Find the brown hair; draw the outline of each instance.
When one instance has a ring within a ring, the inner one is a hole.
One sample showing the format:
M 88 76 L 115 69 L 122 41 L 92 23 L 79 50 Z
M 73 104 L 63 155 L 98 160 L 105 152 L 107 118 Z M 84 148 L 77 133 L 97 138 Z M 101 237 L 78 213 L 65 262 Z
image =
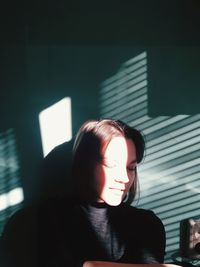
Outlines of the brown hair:
M 94 174 L 94 170 L 98 162 L 101 161 L 101 157 L 107 146 L 113 137 L 122 136 L 127 139 L 131 139 L 135 145 L 136 149 L 136 159 L 138 164 L 142 161 L 144 153 L 145 145 L 144 139 L 141 133 L 137 130 L 129 126 L 123 122 L 118 120 L 108 119 L 102 119 L 100 120 L 94 120 L 86 121 L 81 127 L 78 132 L 74 143 L 73 154 L 73 176 L 75 184 L 75 189 L 81 197 L 82 197 L 86 200 L 93 200 L 96 193 L 92 187 L 92 183 Z M 138 184 L 138 179 L 136 174 L 132 187 L 130 189 L 128 197 L 126 201 L 127 203 L 131 203 L 134 199 L 136 195 Z

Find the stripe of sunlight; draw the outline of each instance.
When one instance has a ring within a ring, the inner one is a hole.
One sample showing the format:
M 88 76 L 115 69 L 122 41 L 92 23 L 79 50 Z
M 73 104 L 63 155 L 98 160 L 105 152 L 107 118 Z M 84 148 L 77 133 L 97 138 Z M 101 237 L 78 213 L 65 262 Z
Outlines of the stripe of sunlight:
M 157 208 L 153 211 L 157 214 L 159 214 L 159 217 L 166 218 L 174 217 L 175 216 L 182 215 L 182 213 L 185 213 L 187 218 L 188 216 L 189 218 L 188 212 L 189 212 L 193 211 L 191 216 L 196 217 L 194 216 L 199 216 L 199 214 L 200 213 L 195 211 L 195 209 L 198 209 L 198 211 L 199 211 L 199 206 L 198 207 L 199 201 L 200 199 L 198 194 L 189 197 L 187 203 L 184 202 L 184 200 L 180 201 L 178 201 L 177 205 L 172 208 L 167 209 L 169 210 L 162 211 L 162 213 L 158 210 L 161 210 Z M 172 204 L 168 204 L 171 206 L 172 206 Z M 192 205 L 192 209 L 191 207 Z
M 176 175 L 169 177 L 162 177 L 162 176 L 157 179 L 149 181 L 144 186 L 140 178 L 140 199 L 139 204 L 142 205 L 149 205 L 151 199 L 151 203 L 152 203 L 161 198 L 166 198 L 171 194 L 179 194 L 184 192 L 187 190 L 191 195 L 195 192 L 199 192 L 199 190 L 189 190 L 189 188 L 186 188 L 186 183 L 194 183 L 194 185 L 199 185 L 199 181 L 198 172 L 194 173 L 196 174 L 191 175 L 191 180 L 187 179 L 189 178 L 188 176 L 184 176 L 183 178 L 176 177 Z M 178 180 L 183 179 L 183 182 Z M 194 187 L 195 186 L 190 187 L 193 189 Z
M 194 159 L 180 164 L 161 171 L 157 171 L 157 173 L 155 178 L 158 179 L 160 177 L 164 177 L 176 173 L 174 172 L 182 171 L 182 169 L 189 168 L 193 166 L 198 165 L 200 164 L 200 158 L 196 158 Z M 144 165 L 139 166 L 141 167 L 141 171 L 142 173 L 142 169 Z M 143 174 L 144 176 L 144 173 Z
M 166 236 L 167 252 L 169 252 L 170 246 L 175 245 L 175 243 L 178 248 L 179 244 L 179 237 L 180 239 L 179 234 L 180 230 L 179 229 L 179 225 L 177 225 L 176 228 L 176 230 L 172 232 L 168 233 L 170 232 L 167 232 Z
M 138 76 L 134 78 L 130 79 L 129 74 L 126 74 L 126 80 L 125 82 L 126 88 L 131 88 L 137 84 L 145 80 L 147 80 L 147 74 L 146 72 L 142 74 L 141 74 Z
M 125 83 L 127 78 L 126 75 L 125 70 L 121 71 L 119 71 L 114 75 L 110 78 L 109 79 L 109 83 L 105 84 L 106 82 L 107 81 L 102 82 L 101 85 L 100 97 L 102 97 L 104 101 L 105 100 L 111 95 L 113 94 L 113 89 L 118 88 Z
M 179 121 L 179 124 L 171 125 L 168 126 L 168 130 L 173 137 L 178 136 L 188 131 L 188 132 L 195 129 L 195 128 L 199 128 L 200 124 L 200 116 L 191 116 L 182 121 Z M 159 143 L 165 141 L 167 137 L 166 135 L 158 137 L 155 138 L 153 134 L 152 135 L 152 140 L 149 140 L 149 136 L 147 134 L 148 147 L 154 146 Z M 183 125 L 180 129 L 180 127 L 182 123 L 186 124 L 183 128 Z M 174 128 L 175 128 L 175 130 L 171 129 Z
M 131 109 L 132 108 L 127 108 L 123 111 L 122 112 L 118 112 L 118 109 L 116 109 L 116 112 L 111 112 L 113 113 L 107 112 L 101 113 L 105 115 L 105 114 L 110 117 L 112 116 L 114 119 L 114 116 L 117 120 L 117 118 L 122 120 L 123 117 L 125 122 L 126 121 L 128 120 L 128 117 L 132 118 L 131 115 L 133 112 L 134 111 L 135 116 L 135 120 L 137 117 L 140 117 L 146 114 L 147 110 L 147 107 L 146 102 L 142 102 L 144 103 L 141 103 L 136 106 L 134 106 L 134 110 L 133 108 Z
M 143 66 L 133 72 L 129 69 L 127 69 L 127 74 L 126 72 L 127 78 L 128 87 L 133 84 L 133 80 L 135 85 L 135 78 L 139 77 L 140 76 L 145 73 L 147 78 L 147 66 L 145 66 L 147 65 Z
M 144 87 L 140 88 L 140 89 L 133 92 L 130 92 L 130 89 L 123 90 L 125 91 L 123 92 L 125 95 L 122 94 L 121 96 L 123 96 L 127 98 L 128 97 L 132 99 L 136 98 L 142 95 L 147 94 L 147 88 L 145 87 Z M 119 98 L 116 93 L 113 93 L 113 95 L 111 95 L 108 99 L 103 102 L 105 103 L 100 106 L 105 109 L 105 108 L 109 108 L 107 107 L 114 102 Z
M 176 203 L 172 202 L 162 206 L 158 207 L 153 207 L 149 208 L 151 209 L 158 215 L 160 219 L 164 219 L 172 217 L 185 213 L 191 212 L 191 210 L 195 211 L 195 208 L 199 209 L 199 208 L 198 204 L 200 199 L 199 194 L 195 194 L 197 195 L 191 195 L 186 199 L 177 200 L 177 202 Z M 144 206 L 142 206 L 146 208 L 148 207 Z M 194 212 L 193 215 L 194 217 Z M 192 209 L 191 207 L 192 205 Z M 199 214 L 198 212 L 197 214 Z M 166 222 L 165 223 L 166 225 Z
M 130 111 L 129 114 L 125 117 L 121 116 L 121 120 L 122 119 L 127 122 L 130 126 L 135 127 L 137 126 L 137 122 L 146 121 L 149 119 L 147 115 L 146 117 L 147 112 L 147 108 L 146 106 L 141 110 L 136 112 L 134 109 L 134 116 L 133 116 Z
M 115 99 L 119 99 L 119 95 L 117 94 L 120 94 L 120 99 L 123 96 L 128 97 L 126 96 L 134 93 L 134 96 L 138 97 L 137 96 L 142 93 L 136 94 L 136 92 L 146 87 L 147 85 L 147 84 L 146 80 L 144 80 L 139 83 L 131 87 L 127 88 L 128 87 L 123 88 L 123 90 L 119 90 L 118 87 L 113 87 L 113 91 L 109 93 L 109 97 L 108 95 L 105 100 L 104 96 L 100 96 L 101 106 L 103 108 L 104 108 L 109 105 L 109 104 L 114 102 Z M 147 92 L 146 90 L 145 93 Z
M 165 224 L 165 228 L 169 234 L 170 235 L 174 232 L 176 232 L 178 228 L 179 231 L 179 223 L 181 222 L 177 221 L 169 224 Z
M 112 90 L 106 93 L 100 95 L 100 97 L 99 97 L 101 101 L 101 106 L 104 107 L 108 105 L 113 102 L 113 97 L 117 97 L 117 93 L 118 93 L 120 92 L 120 89 L 121 89 L 121 93 L 123 96 L 124 86 L 124 85 L 120 88 L 121 86 L 122 85 L 118 83 L 118 84 L 112 87 Z M 138 83 L 134 85 L 132 83 L 131 86 L 128 86 L 126 81 L 126 85 L 124 95 L 126 96 L 134 93 L 140 89 L 147 86 L 147 81 L 143 79 Z M 102 93 L 102 91 L 99 92 Z M 117 90 L 117 92 L 115 91 Z
M 133 78 L 137 77 L 137 71 L 139 71 L 139 73 L 141 72 L 138 70 L 142 69 L 141 71 L 146 70 L 147 70 L 147 60 L 145 59 L 143 59 L 141 60 L 136 63 L 131 65 L 131 66 L 126 64 L 126 62 L 123 64 L 122 65 L 120 69 L 119 68 L 118 72 L 126 72 L 124 73 L 128 76 L 126 76 L 126 79 L 131 80 Z M 129 74 L 132 74 L 130 77 Z
M 144 52 L 139 55 L 127 61 L 121 65 L 121 67 L 116 75 L 114 75 L 108 78 L 101 83 L 103 87 L 102 92 L 103 94 L 108 89 L 107 87 L 108 85 L 113 83 L 116 79 L 117 75 L 121 72 L 122 69 L 128 69 L 130 73 L 131 72 L 135 72 L 137 74 L 136 70 L 147 66 L 146 53 L 147 52 Z
M 124 95 L 125 98 L 129 100 L 129 102 L 135 99 L 136 98 L 141 97 L 139 96 L 147 95 L 147 89 L 146 87 L 142 87 L 141 89 L 134 92 L 132 92 L 130 93 L 128 88 L 126 89 L 126 93 L 128 94 Z
M 146 120 L 147 108 L 146 104 L 144 102 L 140 107 L 139 105 L 135 108 L 134 106 L 134 116 L 132 115 L 133 111 L 132 109 L 127 111 L 125 114 L 120 114 L 120 119 L 123 120 L 129 124 L 130 124 L 130 126 L 136 127 L 136 124 L 134 122 L 138 120 Z M 142 105 L 142 109 L 140 108 Z
M 0 168 L 11 168 L 12 170 L 12 172 L 16 172 L 19 168 L 18 162 L 17 162 L 15 157 L 10 157 L 9 159 L 5 160 L 5 158 L 1 157 L 0 158 Z
M 145 208 L 150 209 L 155 209 L 161 206 L 170 204 L 171 203 L 180 201 L 185 198 L 188 197 L 190 197 L 193 192 L 190 191 L 192 190 L 187 190 L 186 186 L 184 185 L 180 186 L 179 187 L 179 191 L 175 192 L 166 192 L 169 194 L 164 194 L 164 192 L 161 194 L 150 195 L 148 198 L 146 196 L 145 200 L 147 201 L 141 201 L 140 205 L 144 205 L 145 203 Z M 198 179 L 194 184 L 194 186 L 200 186 L 200 183 Z M 200 192 L 200 190 L 198 190 L 194 193 L 198 193 Z M 158 201 L 159 199 L 159 203 Z
M 200 128 L 200 125 L 198 125 L 198 127 L 191 128 L 189 133 L 186 129 L 179 135 L 178 134 L 179 130 L 174 129 L 170 131 L 168 128 L 170 128 L 171 125 L 170 125 L 162 130 L 164 131 L 163 133 L 161 129 L 160 131 L 153 134 L 152 133 L 152 138 L 153 138 L 158 141 L 156 142 L 153 147 L 150 139 L 148 134 L 147 139 L 146 141 L 148 150 L 152 152 L 153 153 L 159 151 L 160 146 L 163 148 L 174 144 L 174 142 L 179 143 L 187 139 L 190 139 L 190 135 L 191 133 L 191 137 L 196 136 L 197 136 Z M 179 123 L 176 123 L 178 128 L 181 129 L 181 126 L 178 124 L 181 122 L 177 122 Z M 185 136 L 186 134 L 186 138 Z M 161 139 L 160 137 L 161 135 Z
M 142 98 L 147 98 L 147 95 L 143 88 L 139 91 L 138 91 L 132 95 L 129 96 L 128 92 L 125 90 L 124 90 L 127 96 L 124 96 L 120 94 L 112 95 L 114 96 L 110 98 L 108 102 L 107 100 L 107 105 L 104 105 L 103 109 L 105 113 L 106 112 L 110 112 L 112 111 L 114 107 L 118 106 L 120 101 L 125 100 L 126 102 L 128 97 L 130 103 L 132 101 L 137 101 L 137 99 Z
M 170 140 L 166 140 L 165 142 L 159 144 L 152 147 L 148 147 L 147 152 L 150 157 L 146 160 L 148 161 L 148 159 L 151 160 L 157 157 L 158 154 L 164 150 L 164 152 L 167 148 L 170 152 L 176 150 L 174 149 L 178 147 L 180 150 L 183 146 L 187 146 L 191 141 L 191 145 L 192 144 L 199 141 L 200 129 L 200 127 L 196 129 L 189 132 L 184 133 L 179 136 L 174 137 L 174 135 L 170 133 Z M 176 143 L 173 147 L 171 144 L 172 139 L 176 141 Z
M 141 114 L 137 119 L 137 116 L 131 116 L 130 121 L 127 119 L 128 123 L 129 121 L 130 126 L 135 127 L 137 127 L 139 129 L 140 124 L 145 123 L 146 123 L 150 120 L 151 120 L 149 116 L 144 114 L 146 114 L 145 112 L 142 116 Z
M 144 205 L 144 204 L 148 206 L 150 197 L 151 199 L 151 203 L 152 203 L 158 200 L 162 202 L 162 199 L 165 198 L 165 203 L 169 202 L 174 198 L 175 200 L 178 196 L 173 196 L 179 194 L 188 190 L 200 193 L 200 191 L 198 188 L 200 185 L 199 173 L 198 172 L 188 177 L 187 175 L 185 178 L 181 178 L 181 180 L 180 184 L 175 183 L 177 185 L 173 187 L 171 183 L 168 183 L 161 186 L 155 187 L 148 189 L 148 194 L 145 194 L 147 195 L 141 193 L 142 198 L 140 200 L 140 205 Z M 191 185 L 187 183 L 192 182 L 192 185 Z M 172 196 L 169 200 L 169 195 L 171 195 Z M 177 181 L 180 178 L 176 177 Z
M 180 171 L 176 173 L 175 172 L 170 176 L 161 176 L 163 177 L 157 176 L 157 173 L 153 174 L 154 180 L 148 178 L 152 176 L 148 174 L 148 173 L 144 175 L 145 174 L 140 174 L 140 171 L 138 171 L 141 183 L 141 195 L 144 199 L 147 195 L 147 197 L 151 194 L 156 194 L 157 192 L 161 192 L 161 194 L 165 191 L 170 189 L 170 191 L 173 190 L 178 187 L 182 184 L 187 184 L 191 182 L 192 180 L 199 179 L 200 165 L 196 165 L 189 168 L 185 168 Z M 151 185 L 156 181 L 157 183 L 156 187 Z
M 177 171 L 178 169 L 182 167 L 184 169 L 186 165 L 190 164 L 194 164 L 194 161 L 198 160 L 200 157 L 200 150 L 199 152 L 198 150 L 191 153 L 184 155 L 175 159 L 176 160 L 171 160 L 160 164 L 155 167 L 149 168 L 145 171 L 142 173 L 143 179 L 146 175 L 146 179 L 147 178 L 146 174 L 148 173 L 148 175 L 153 176 L 145 181 L 144 179 L 144 184 L 147 183 L 149 183 L 150 179 L 152 181 L 156 179 L 156 181 L 163 183 L 166 182 L 170 182 L 171 179 Z M 165 180 L 160 180 L 161 177 L 165 178 Z M 188 166 L 191 167 L 191 166 L 192 165 Z M 141 168 L 143 167 L 142 165 Z M 181 168 L 180 171 L 182 170 Z
M 163 121 L 164 121 L 170 117 L 168 116 L 161 116 L 155 117 L 153 120 L 152 118 L 148 116 L 148 121 L 140 124 L 138 124 L 139 129 L 141 129 L 143 131 L 142 129 L 145 127 L 150 127 Z
M 103 110 L 105 114 L 106 112 L 110 114 L 114 110 L 118 109 L 119 106 L 124 105 L 125 105 L 125 108 L 128 104 L 130 107 L 130 108 L 134 108 L 134 104 L 135 106 L 141 103 L 142 102 L 146 101 L 147 95 L 145 94 L 141 94 L 143 95 L 138 94 L 138 98 L 134 97 L 134 99 L 129 98 L 128 97 L 128 102 L 126 97 L 125 99 L 125 97 L 120 99 L 116 98 L 114 103 L 109 106 L 105 108 L 102 108 L 102 112 Z M 145 105 L 147 106 L 147 102 Z
M 115 82 L 115 83 L 110 84 L 109 86 L 103 87 L 101 85 L 100 95 L 99 97 L 102 102 L 101 101 L 102 108 L 105 104 L 106 106 L 107 101 L 116 94 L 115 89 L 119 86 L 120 86 L 121 83 L 120 83 L 118 78 Z M 105 89 L 107 89 L 106 93 L 105 90 Z
M 119 103 L 117 103 L 123 99 L 127 100 L 127 97 L 129 94 L 127 90 L 127 88 L 123 88 L 125 89 L 124 92 L 123 91 L 121 95 L 118 91 L 118 94 L 114 93 L 113 97 L 111 94 L 111 100 L 110 98 L 108 102 L 107 100 L 106 106 L 105 105 L 103 107 L 101 104 L 101 108 L 105 111 L 103 112 L 109 112 L 112 108 L 113 110 L 113 105 L 110 105 L 110 104 L 114 102 L 114 105 L 118 105 L 119 107 Z M 143 84 L 144 85 L 142 81 L 140 84 L 136 86 L 135 91 L 138 90 L 140 90 L 142 88 L 144 92 L 143 86 L 144 88 Z M 140 94 L 141 96 L 141 92 L 140 92 L 133 94 L 134 98 L 135 98 L 139 96 Z M 137 101 L 139 102 L 142 100 L 139 101 L 139 100 L 134 100 L 136 105 L 137 103 Z M 145 97 L 143 94 L 143 98 L 144 96 L 146 100 L 147 98 L 147 93 Z M 121 97 L 123 96 L 126 96 L 126 98 Z M 115 92 L 117 89 L 118 88 L 115 88 Z M 109 106 L 107 107 L 105 107 L 108 105 L 109 103 Z M 103 100 L 100 102 L 104 102 Z M 133 101 L 132 104 L 133 105 L 134 105 Z M 146 81 L 145 82 L 146 84 Z
M 177 250 L 179 245 L 179 241 L 178 240 L 177 244 L 175 244 L 167 246 L 167 250 L 166 251 L 167 253 L 171 253 L 175 251 L 173 250 Z M 170 258 L 167 258 L 171 260 L 171 255 L 167 256 Z
M 133 75 L 129 76 L 129 79 L 133 79 L 132 78 L 137 76 L 137 71 L 141 69 L 143 69 L 140 71 L 145 70 L 147 70 L 147 60 L 148 59 L 144 58 L 142 59 L 136 63 L 131 64 L 131 65 L 126 63 L 128 62 L 123 63 L 120 69 L 118 70 L 121 71 L 122 69 L 126 69 L 127 71 L 127 75 L 131 74 Z
M 126 87 L 131 87 L 139 83 L 139 81 L 143 80 L 147 78 L 146 70 L 147 70 L 146 66 L 140 68 L 136 71 L 134 73 L 128 72 L 128 69 L 120 69 L 117 73 L 107 80 L 102 82 L 101 85 L 100 97 L 102 97 L 102 100 L 106 100 L 109 96 L 113 94 L 113 89 L 117 88 L 121 88 L 126 82 Z
M 100 106 L 105 109 L 107 107 L 108 110 L 109 106 L 109 105 L 116 102 L 116 100 L 120 99 L 125 97 L 126 99 L 129 98 L 133 99 L 145 94 L 147 94 L 147 90 L 146 86 L 143 86 L 141 87 L 141 84 L 144 84 L 142 80 L 141 83 L 139 83 L 140 86 L 137 86 L 136 91 L 133 85 L 133 87 L 125 87 L 120 90 L 117 88 L 112 88 L 116 90 L 112 92 L 114 93 L 108 98 L 105 101 L 100 98 L 103 102 L 104 103 Z
M 6 193 L 0 195 L 0 211 L 7 209 L 8 207 L 16 205 L 20 203 L 24 200 L 23 189 L 21 187 L 17 187 Z
M 174 160 L 171 160 L 164 163 L 161 163 L 156 167 L 157 171 L 158 171 L 162 170 L 161 171 L 165 169 L 173 168 L 175 165 L 179 165 L 183 163 L 184 162 L 190 161 L 192 160 L 200 157 L 200 150 L 193 150 L 192 152 L 185 154 L 181 155 L 183 156 L 178 157 Z M 149 169 L 151 169 L 150 167 Z
M 102 88 L 100 94 L 104 94 L 109 91 L 112 90 L 112 89 L 114 82 L 117 82 L 115 81 L 119 82 L 119 79 L 115 78 L 119 76 L 117 75 L 122 75 L 118 72 L 108 78 L 101 82 Z M 110 85 L 112 86 L 110 89 Z
M 176 244 L 176 246 L 179 241 L 179 234 L 178 236 L 167 238 L 167 246 L 174 245 Z M 168 248 L 170 248 L 169 246 Z
M 110 116 L 122 119 L 124 117 L 125 117 L 125 121 L 127 121 L 127 117 L 133 113 L 133 112 L 135 113 L 135 117 L 140 116 L 143 114 L 144 115 L 146 114 L 147 110 L 147 106 L 146 101 L 142 101 L 144 102 L 140 103 L 132 108 L 131 110 L 131 108 L 127 108 L 123 111 L 120 112 L 117 108 L 116 111 L 117 112 L 110 113 L 106 113 Z
M 167 213 L 163 215 L 164 214 L 159 215 L 163 222 L 166 228 L 167 231 L 168 229 L 168 225 L 170 225 L 174 223 L 180 222 L 182 220 L 194 217 L 199 216 L 199 207 L 200 206 L 195 205 L 193 209 L 191 211 L 191 207 L 187 210 L 189 210 L 188 212 L 182 211 L 181 212 L 183 213 L 177 213 L 173 216 L 166 216 Z M 197 204 L 196 201 L 194 202 Z M 191 204 L 193 204 L 192 202 Z M 197 206 L 197 208 L 195 207 Z
M 185 213 L 191 210 L 191 205 L 193 210 L 198 209 L 199 211 L 199 206 L 200 196 L 199 194 L 195 194 L 195 195 L 190 196 L 190 198 L 180 200 L 175 203 L 171 203 L 166 206 L 159 207 L 154 209 L 155 213 L 159 214 L 159 216 L 164 216 L 165 218 L 175 216 L 179 214 Z
M 172 223 L 174 224 L 170 224 L 169 226 L 173 226 L 169 229 L 168 227 L 168 231 L 167 236 L 169 238 L 173 237 L 177 235 L 179 235 L 179 223 Z
M 128 66 L 133 64 L 134 63 L 143 59 L 147 57 L 147 55 L 146 51 L 143 52 L 133 58 L 130 59 L 125 62 L 124 65 Z
M 145 127 L 142 129 L 145 134 L 146 135 L 147 135 L 158 130 L 163 129 L 163 127 L 165 128 L 171 124 L 174 123 L 176 123 L 181 120 L 182 120 L 189 116 L 187 115 L 178 115 L 176 116 L 167 118 L 166 120 L 160 123 L 155 126 L 149 127 L 147 128 Z
M 182 151 L 188 147 L 190 148 L 185 152 L 189 152 L 190 149 L 195 145 L 198 147 L 200 144 L 199 136 L 195 137 L 194 138 L 185 140 L 185 142 L 178 142 L 173 144 L 172 142 L 165 142 L 165 147 L 164 144 L 162 149 L 156 152 L 150 153 L 148 149 L 146 151 L 146 155 L 145 164 L 149 163 L 155 160 L 160 160 L 158 159 L 162 157 L 164 158 L 165 156 L 170 155 L 173 153 L 175 154 L 179 152 L 180 151 Z M 168 145 L 169 143 L 170 145 L 170 146 Z M 195 148 L 194 150 L 196 150 Z
M 120 67 L 119 71 L 122 69 L 126 69 L 129 76 L 130 81 L 131 79 L 136 77 L 142 73 L 147 72 L 147 58 L 144 58 L 142 59 L 136 63 L 131 64 L 127 64 L 127 62 L 123 63 L 121 69 Z
M 127 86 L 129 94 L 132 93 L 133 93 L 139 90 L 144 87 L 146 88 L 146 93 L 147 91 L 147 80 L 145 80 L 141 81 L 141 82 L 131 86 Z
M 142 102 L 143 104 L 143 105 L 147 106 L 146 99 L 147 101 L 147 97 L 145 94 L 144 96 L 137 98 L 137 99 L 130 102 L 124 102 L 123 99 L 119 99 L 117 103 L 115 103 L 115 105 L 112 105 L 112 110 L 109 111 L 110 116 L 117 115 L 115 114 L 120 113 L 121 113 L 126 110 L 134 107 L 134 109 L 136 105 L 141 105 Z M 117 104 L 118 109 L 117 107 L 117 113 L 116 112 L 116 104 Z M 121 106 L 120 104 L 119 106 L 120 102 L 122 102 Z M 138 107 L 141 109 L 141 106 Z M 105 112 L 109 112 L 107 111 L 105 110 Z
M 155 194 L 159 192 L 163 192 L 172 188 L 175 188 L 181 185 L 192 181 L 190 179 L 189 181 L 190 174 L 188 175 L 187 176 L 186 171 L 181 173 L 184 175 L 177 175 L 177 173 L 173 173 L 172 175 L 168 176 L 158 176 L 156 170 L 155 169 L 155 173 L 151 175 L 144 176 L 139 173 L 140 177 L 140 181 L 141 185 L 140 184 L 141 195 L 143 198 Z M 192 167 L 197 170 L 193 175 L 191 172 L 191 177 L 193 177 L 193 179 L 198 179 L 199 167 L 197 164 L 195 167 Z M 152 178 L 150 179 L 151 176 L 153 176 L 153 180 Z M 153 185 L 156 183 L 156 186 Z
M 174 231 L 180 230 L 179 229 L 180 225 L 180 221 L 185 219 L 192 218 L 199 218 L 199 213 L 195 210 L 188 209 L 188 212 L 187 210 L 183 210 L 182 213 L 178 213 L 178 212 L 174 215 L 174 216 L 166 218 L 166 214 L 159 214 L 160 219 L 161 219 L 165 226 L 165 228 L 167 235 L 167 239 L 168 237 L 168 232 L 170 237 L 171 233 L 171 227 L 172 225 L 175 230 Z M 176 210 L 177 211 L 178 211 L 178 209 Z
M 185 210 L 184 209 L 184 214 L 179 214 L 177 213 L 175 216 L 175 219 L 176 221 L 170 223 L 166 223 L 166 217 L 165 219 L 166 214 L 159 214 L 160 219 L 162 220 L 165 226 L 167 241 L 174 233 L 173 238 L 175 235 L 179 236 L 179 233 L 180 221 L 184 219 L 193 218 L 199 216 L 197 212 L 194 209 L 192 212 Z M 172 226 L 174 230 L 171 230 Z M 178 208 L 175 210 L 176 211 L 178 211 Z
M 145 204 L 145 208 L 150 209 L 155 209 L 162 205 L 166 205 L 171 203 L 173 201 L 179 201 L 185 198 L 186 197 L 190 198 L 190 197 L 194 196 L 194 192 L 189 189 L 186 188 L 186 186 L 180 186 L 182 187 L 179 193 L 178 191 L 176 196 L 173 196 L 173 193 L 169 192 L 169 190 L 167 190 L 168 194 L 168 196 L 163 197 L 159 199 L 159 198 L 160 197 L 155 197 L 153 200 L 151 195 L 148 199 L 147 197 L 144 202 L 140 201 L 139 202 L 139 206 L 144 206 Z M 195 182 L 194 184 L 197 184 L 199 187 L 199 182 Z M 199 193 L 200 192 L 195 192 L 196 197 Z M 171 200 L 168 198 L 171 197 Z M 156 202 L 157 200 L 157 204 Z M 158 201 L 159 200 L 159 203 Z
M 184 148 L 178 149 L 179 146 L 178 145 L 174 145 L 173 149 L 175 150 L 170 152 L 168 148 L 160 151 L 161 152 L 157 152 L 159 155 L 155 157 L 153 158 L 155 159 L 150 158 L 150 156 L 149 155 L 150 160 L 146 161 L 142 169 L 143 170 L 145 170 L 151 168 L 155 166 L 158 166 L 158 164 L 166 163 L 167 165 L 167 162 L 177 158 L 182 157 L 182 156 L 193 152 L 200 149 L 200 143 L 196 143 L 192 145 L 190 144 L 185 144 Z M 182 146 L 183 148 L 183 143 Z

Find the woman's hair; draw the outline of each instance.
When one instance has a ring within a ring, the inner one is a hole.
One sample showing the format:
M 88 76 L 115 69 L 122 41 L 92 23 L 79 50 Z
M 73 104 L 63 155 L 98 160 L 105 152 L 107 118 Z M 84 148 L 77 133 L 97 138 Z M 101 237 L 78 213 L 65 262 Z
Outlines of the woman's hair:
M 135 145 L 136 149 L 136 160 L 138 164 L 142 161 L 144 153 L 145 145 L 144 139 L 141 133 L 137 130 L 129 126 L 123 122 L 118 120 L 108 119 L 102 119 L 100 120 L 93 120 L 87 121 L 82 125 L 77 134 L 75 140 L 73 150 L 73 168 L 72 168 L 75 190 L 81 198 L 88 201 L 92 200 L 96 197 L 96 193 L 93 187 L 94 175 L 94 171 L 98 162 L 100 162 L 105 151 L 107 146 L 113 137 L 123 136 L 127 139 L 131 139 Z M 133 184 L 130 189 L 126 202 L 130 203 L 134 200 L 137 191 L 138 183 L 137 172 Z

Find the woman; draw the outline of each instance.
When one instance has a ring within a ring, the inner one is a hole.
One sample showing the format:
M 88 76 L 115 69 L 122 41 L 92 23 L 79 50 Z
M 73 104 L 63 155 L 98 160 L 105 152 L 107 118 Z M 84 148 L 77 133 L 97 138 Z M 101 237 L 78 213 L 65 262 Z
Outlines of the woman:
M 137 164 L 141 162 L 144 154 L 144 140 L 140 132 L 119 121 L 108 119 L 96 120 L 85 122 L 78 132 L 74 142 L 72 164 L 73 196 L 45 202 L 23 213 L 23 219 L 11 221 L 5 229 L 3 237 L 8 248 L 9 259 L 13 257 L 11 266 L 23 266 L 58 266 L 81 267 L 85 261 L 95 260 L 100 261 L 107 261 L 129 263 L 162 263 L 164 259 L 165 247 L 165 233 L 163 225 L 159 218 L 151 211 L 136 208 L 130 205 L 136 195 L 137 187 Z M 18 252 L 13 253 L 11 248 L 16 249 L 14 244 L 17 239 L 16 234 L 20 239 L 20 244 L 17 244 Z M 9 230 L 14 224 L 14 228 L 9 235 Z M 23 234 L 26 227 L 27 231 Z
M 140 132 L 119 121 L 107 119 L 103 119 L 98 121 L 89 121 L 83 124 L 76 137 L 74 145 L 73 168 L 73 178 L 75 182 L 75 187 L 78 194 L 83 212 L 98 242 L 94 244 L 95 249 L 93 259 L 130 263 L 156 263 L 163 262 L 165 251 L 165 231 L 162 223 L 153 212 L 135 208 L 129 205 L 136 196 L 138 180 L 137 173 L 137 164 L 141 162 L 143 158 L 145 145 L 144 140 Z

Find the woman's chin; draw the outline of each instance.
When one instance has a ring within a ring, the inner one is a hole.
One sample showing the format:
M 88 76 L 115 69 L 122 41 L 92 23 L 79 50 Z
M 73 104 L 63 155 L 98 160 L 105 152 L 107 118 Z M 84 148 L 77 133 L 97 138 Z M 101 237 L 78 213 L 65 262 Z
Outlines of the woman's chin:
M 110 197 L 104 201 L 106 202 L 106 203 L 111 206 L 117 206 L 121 204 L 122 200 L 122 198 L 120 197 Z

